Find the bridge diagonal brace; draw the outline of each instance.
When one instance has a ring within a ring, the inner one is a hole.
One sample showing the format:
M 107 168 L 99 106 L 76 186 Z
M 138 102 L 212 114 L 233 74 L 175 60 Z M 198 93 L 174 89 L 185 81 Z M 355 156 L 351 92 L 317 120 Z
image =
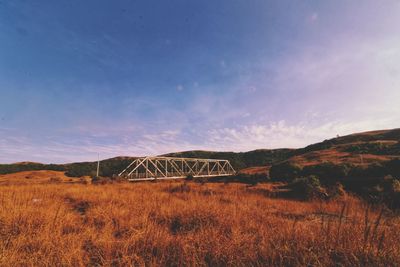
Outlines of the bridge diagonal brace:
M 126 171 L 135 163 L 136 163 L 137 159 L 136 159 L 130 163 L 125 169 L 118 174 L 118 176 L 120 176 Z
M 162 177 L 166 177 L 166 174 L 158 168 L 156 164 L 150 159 L 149 160 L 149 161 L 155 168 L 157 170 L 164 176 Z
M 136 165 L 136 167 L 127 175 L 129 176 L 137 169 L 141 166 L 143 165 L 144 167 L 143 163 L 145 162 L 146 158 L 144 158 L 141 162 Z M 140 161 L 139 159 L 138 162 Z
M 195 174 L 195 172 L 186 161 L 183 161 L 185 165 L 189 168 L 192 173 Z
M 176 172 L 180 174 L 181 175 L 183 175 L 183 172 L 179 170 L 179 168 L 176 163 L 171 160 L 170 162 L 172 167 L 176 170 Z
M 207 162 L 203 162 L 203 164 L 199 171 L 198 171 L 197 175 L 198 175 L 204 170 L 208 163 Z

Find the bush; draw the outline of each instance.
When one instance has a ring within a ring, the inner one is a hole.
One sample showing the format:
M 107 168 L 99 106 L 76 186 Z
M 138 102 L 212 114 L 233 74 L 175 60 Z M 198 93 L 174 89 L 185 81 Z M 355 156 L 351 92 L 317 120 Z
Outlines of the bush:
M 395 179 L 392 184 L 392 188 L 393 192 L 399 193 L 400 191 L 400 180 L 396 179 Z
M 104 184 L 108 184 L 113 183 L 113 180 L 107 177 L 103 177 L 99 176 L 100 177 L 94 176 L 92 176 L 91 179 L 91 183 L 94 184 L 99 184 L 103 185 Z
M 127 178 L 122 176 L 116 175 L 114 175 L 116 174 L 112 175 L 110 179 L 111 179 L 112 182 L 122 183 L 124 182 L 128 182 Z
M 338 181 L 340 181 L 347 177 L 349 172 L 350 167 L 347 165 L 342 165 L 344 164 L 338 165 L 330 162 L 326 162 L 321 164 L 309 166 L 304 167 L 302 171 L 302 176 L 308 176 L 312 175 L 316 176 L 320 179 L 323 184 L 328 185 L 333 185 Z
M 80 185 L 81 184 L 85 184 L 86 185 L 87 184 L 87 180 L 83 177 L 80 177 L 79 180 Z
M 273 165 L 270 170 L 270 176 L 272 180 L 279 181 L 292 181 L 296 178 L 300 176 L 302 169 L 297 165 L 287 161 L 276 165 Z
M 394 159 L 385 163 L 385 166 L 388 172 L 388 173 L 397 178 L 400 179 L 400 159 Z
M 327 188 L 327 193 L 329 198 L 332 199 L 333 199 L 345 196 L 346 194 L 346 192 L 343 185 L 341 183 L 337 182 L 336 184 Z
M 381 185 L 385 193 L 393 193 L 400 192 L 400 181 L 394 178 L 390 175 L 383 177 L 383 181 Z
M 301 198 L 306 199 L 320 198 L 327 197 L 327 194 L 323 188 L 322 188 L 319 180 L 318 177 L 312 175 L 308 177 L 295 179 L 289 186 L 292 190 L 292 191 L 296 196 Z
M 380 179 L 380 182 L 373 187 L 366 190 L 367 194 L 366 195 L 367 200 L 373 203 L 380 204 L 384 204 L 388 207 L 392 209 L 400 209 L 400 181 L 394 178 L 390 175 L 388 175 Z
M 176 186 L 170 187 L 167 189 L 167 192 L 172 193 L 187 193 L 191 191 L 191 188 L 186 182 L 182 184 Z
M 192 176 L 194 175 L 190 174 L 188 176 L 187 174 L 186 180 L 191 181 L 195 178 Z
M 93 175 L 92 177 L 91 175 L 91 181 L 93 184 L 99 182 L 100 180 L 101 179 L 97 176 Z

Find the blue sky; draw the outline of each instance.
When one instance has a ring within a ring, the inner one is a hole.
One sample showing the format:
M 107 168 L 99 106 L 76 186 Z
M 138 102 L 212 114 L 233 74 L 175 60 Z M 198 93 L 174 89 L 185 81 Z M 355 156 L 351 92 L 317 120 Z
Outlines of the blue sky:
M 245 151 L 260 148 L 300 147 L 339 135 L 368 130 L 400 127 L 400 1 L 377 1 L 269 1 L 265 0 L 181 1 L 86 0 L 51 1 L 1 0 L 0 5 L 0 162 L 33 161 L 57 163 L 96 159 L 99 152 L 101 158 L 123 155 L 155 155 L 169 152 L 195 149 L 233 151 Z

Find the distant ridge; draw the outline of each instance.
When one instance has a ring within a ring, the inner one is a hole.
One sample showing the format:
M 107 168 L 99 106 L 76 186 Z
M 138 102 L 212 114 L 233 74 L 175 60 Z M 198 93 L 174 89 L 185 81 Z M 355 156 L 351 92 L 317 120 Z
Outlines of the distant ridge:
M 286 161 L 304 166 L 319 164 L 325 162 L 330 162 L 336 164 L 347 163 L 368 165 L 368 164 L 386 161 L 396 158 L 400 158 L 400 128 L 395 129 L 371 131 L 351 134 L 330 139 L 310 145 L 304 148 L 296 149 L 283 148 L 279 149 L 259 149 L 246 152 L 223 152 L 199 150 L 176 152 L 161 155 L 164 156 L 198 158 L 228 159 L 236 170 L 240 170 L 252 167 L 263 167 L 258 169 L 265 171 L 272 165 Z M 96 168 L 96 162 L 82 162 L 63 164 L 45 164 L 33 162 L 20 162 L 11 164 L 0 164 L 0 174 L 34 170 L 52 170 L 65 171 L 67 175 L 77 177 L 81 176 L 94 175 Z M 108 176 L 118 173 L 126 167 L 136 157 L 122 156 L 101 160 L 101 175 Z M 252 168 L 252 173 L 257 169 Z
M 38 162 L 22 161 L 24 162 L 19 162 L 13 163 L 11 164 L 22 165 L 37 164 L 43 164 Z

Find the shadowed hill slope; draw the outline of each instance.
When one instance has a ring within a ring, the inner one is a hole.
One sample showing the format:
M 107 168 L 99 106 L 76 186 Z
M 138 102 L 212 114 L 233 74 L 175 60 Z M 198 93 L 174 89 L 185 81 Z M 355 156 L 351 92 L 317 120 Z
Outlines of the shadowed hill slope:
M 233 152 L 223 152 L 201 151 L 200 150 L 194 151 L 186 151 L 184 152 L 170 153 L 162 156 L 175 157 L 199 158 L 218 159 L 224 159 L 229 160 L 232 165 L 236 170 L 240 170 L 246 168 L 257 166 L 261 166 L 270 165 L 287 159 L 292 156 L 296 149 L 260 149 L 256 150 L 247 152 L 241 152 L 237 153 Z

